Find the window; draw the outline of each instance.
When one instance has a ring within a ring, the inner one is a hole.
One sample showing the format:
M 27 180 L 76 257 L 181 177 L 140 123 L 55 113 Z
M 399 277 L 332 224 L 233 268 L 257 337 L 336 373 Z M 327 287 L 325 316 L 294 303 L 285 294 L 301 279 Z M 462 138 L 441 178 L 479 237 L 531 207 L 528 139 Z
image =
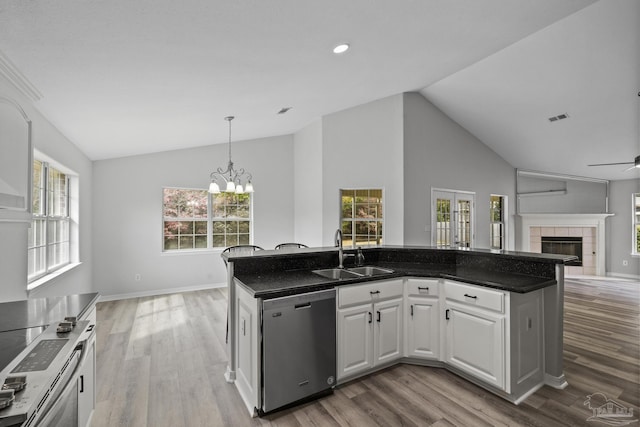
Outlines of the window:
M 505 219 L 506 197 L 497 195 L 491 195 L 490 200 L 490 249 L 505 249 Z
M 38 160 L 34 160 L 33 169 L 33 195 L 32 208 L 33 216 L 32 225 L 28 232 L 28 281 L 31 282 L 68 264 L 70 260 L 69 176 L 45 162 Z
M 231 193 L 209 194 L 207 190 L 191 189 L 165 188 L 163 192 L 163 251 L 190 250 L 220 248 L 241 244 L 250 244 L 251 238 L 251 194 L 237 194 Z
M 381 189 L 357 189 L 355 190 L 340 190 L 341 202 L 341 228 L 343 235 L 343 245 L 354 247 L 359 246 L 378 245 L 382 244 L 383 238 L 383 210 L 382 205 L 383 197 Z
M 633 254 L 640 255 L 640 193 L 634 193 L 633 196 L 633 243 Z
M 432 222 L 431 226 L 432 236 L 432 244 L 438 247 L 445 247 L 464 248 L 473 247 L 474 239 L 475 193 L 460 191 L 432 189 Z

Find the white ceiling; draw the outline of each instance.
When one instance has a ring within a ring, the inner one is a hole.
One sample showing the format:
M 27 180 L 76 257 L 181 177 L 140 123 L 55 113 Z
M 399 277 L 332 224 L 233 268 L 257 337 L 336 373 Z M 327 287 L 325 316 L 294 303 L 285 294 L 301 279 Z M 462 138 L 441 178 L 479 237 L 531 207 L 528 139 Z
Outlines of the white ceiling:
M 433 0 L 305 0 L 180 0 L 33 0 L 1 0 L 0 5 L 0 49 L 43 96 L 35 103 L 42 113 L 93 160 L 227 142 L 226 115 L 234 115 L 233 140 L 239 140 L 294 133 L 320 116 L 394 94 L 420 90 L 425 96 L 516 167 L 612 179 L 632 178 L 618 167 L 586 168 L 587 163 L 631 161 L 640 151 L 638 134 L 640 1 L 634 0 Z M 353 46 L 346 54 L 334 55 L 330 49 L 341 41 Z M 571 118 L 551 124 L 546 118 L 566 112 Z M 275 114 L 283 107 L 293 107 L 284 115 Z

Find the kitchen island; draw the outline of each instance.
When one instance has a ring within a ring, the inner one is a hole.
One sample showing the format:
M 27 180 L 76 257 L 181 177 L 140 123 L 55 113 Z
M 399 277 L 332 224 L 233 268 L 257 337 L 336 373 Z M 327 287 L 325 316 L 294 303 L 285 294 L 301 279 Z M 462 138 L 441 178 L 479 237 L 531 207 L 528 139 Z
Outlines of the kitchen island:
M 566 386 L 562 364 L 562 338 L 564 265 L 571 257 L 516 252 L 418 247 L 384 246 L 363 250 L 366 265 L 386 269 L 382 274 L 335 279 L 319 276 L 313 270 L 332 269 L 339 265 L 337 248 L 316 248 L 280 251 L 264 251 L 242 255 L 224 255 L 228 263 L 229 305 L 229 363 L 225 379 L 235 383 L 251 414 L 260 414 L 263 401 L 262 374 L 262 305 L 265 300 L 331 289 L 336 289 L 337 386 L 350 380 L 397 363 L 409 363 L 445 368 L 516 404 L 546 384 L 560 389 Z M 353 266 L 355 251 L 346 250 L 346 270 Z

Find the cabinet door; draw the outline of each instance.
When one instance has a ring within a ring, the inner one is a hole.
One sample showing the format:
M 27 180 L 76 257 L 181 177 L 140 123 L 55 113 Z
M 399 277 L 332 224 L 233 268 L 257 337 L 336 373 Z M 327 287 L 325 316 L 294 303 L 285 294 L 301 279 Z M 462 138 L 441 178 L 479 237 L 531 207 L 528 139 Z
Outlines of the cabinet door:
M 406 333 L 407 345 L 406 356 L 427 359 L 438 359 L 439 355 L 439 323 L 438 302 L 438 298 L 414 297 L 407 297 L 407 304 L 405 308 L 405 313 L 407 329 Z
M 505 369 L 504 330 L 504 316 L 495 314 L 459 304 L 448 302 L 446 309 L 446 350 L 446 362 L 488 383 L 504 389 Z
M 91 341 L 86 360 L 82 367 L 78 381 L 78 426 L 83 427 L 88 426 L 93 411 L 95 406 L 95 339 Z
M 374 366 L 380 364 L 388 362 L 402 357 L 403 317 L 402 316 L 403 298 L 398 298 L 374 304 L 375 331 L 374 342 Z
M 337 349 L 338 355 L 338 370 L 337 375 L 339 379 L 359 373 L 368 370 L 373 366 L 372 359 L 372 325 L 373 315 L 371 311 L 371 304 L 357 306 L 338 310 L 337 329 L 337 333 L 338 345 Z

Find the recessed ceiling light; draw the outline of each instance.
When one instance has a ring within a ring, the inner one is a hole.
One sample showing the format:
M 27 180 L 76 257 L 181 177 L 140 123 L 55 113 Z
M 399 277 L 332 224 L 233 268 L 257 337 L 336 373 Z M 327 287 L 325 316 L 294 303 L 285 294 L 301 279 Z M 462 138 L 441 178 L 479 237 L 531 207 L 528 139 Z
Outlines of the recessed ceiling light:
M 350 45 L 345 43 L 344 44 L 340 44 L 334 47 L 333 52 L 336 54 L 340 54 L 346 52 L 350 47 Z

